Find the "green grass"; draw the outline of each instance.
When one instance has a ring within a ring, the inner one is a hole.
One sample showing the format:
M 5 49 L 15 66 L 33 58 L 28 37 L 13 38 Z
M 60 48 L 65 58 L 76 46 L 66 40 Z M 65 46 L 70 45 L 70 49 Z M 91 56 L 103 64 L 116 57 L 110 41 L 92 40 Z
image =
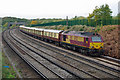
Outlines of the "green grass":
M 2 53 L 2 78 L 16 78 L 17 77 L 16 73 L 11 65 L 9 61 L 5 55 L 6 54 Z M 3 67 L 5 66 L 9 66 L 9 68 Z
M 1 43 L 2 45 L 1 39 L 0 42 L 0 80 L 2 77 L 2 49 L 1 51 L 2 46 Z M 0 25 L 0 36 L 2 31 L 2 30 Z
M 16 78 L 16 73 L 13 68 L 9 61 L 1 49 L 2 47 L 1 46 L 1 42 L 0 45 L 0 79 L 3 78 Z M 2 28 L 0 26 L 0 34 L 2 32 Z M 3 67 L 5 66 L 9 66 L 9 68 Z
M 2 31 L 2 29 L 0 25 L 0 34 Z

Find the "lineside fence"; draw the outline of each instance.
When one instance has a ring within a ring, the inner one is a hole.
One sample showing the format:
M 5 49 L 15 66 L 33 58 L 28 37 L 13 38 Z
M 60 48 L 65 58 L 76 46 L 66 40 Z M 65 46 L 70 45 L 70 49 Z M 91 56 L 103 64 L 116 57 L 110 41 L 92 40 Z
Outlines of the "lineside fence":
M 66 25 L 66 22 L 68 26 L 79 25 L 83 25 L 95 27 L 95 26 L 99 26 L 103 25 L 101 26 L 108 25 L 120 25 L 119 21 L 120 23 L 120 20 L 116 19 L 108 20 L 101 20 L 103 21 L 99 20 L 98 20 L 96 23 L 93 19 L 88 22 L 88 19 L 82 19 L 80 20 L 68 20 L 68 23 L 66 20 L 57 22 L 44 23 L 42 24 L 31 25 L 31 27 L 38 26 L 48 26 L 61 25 Z

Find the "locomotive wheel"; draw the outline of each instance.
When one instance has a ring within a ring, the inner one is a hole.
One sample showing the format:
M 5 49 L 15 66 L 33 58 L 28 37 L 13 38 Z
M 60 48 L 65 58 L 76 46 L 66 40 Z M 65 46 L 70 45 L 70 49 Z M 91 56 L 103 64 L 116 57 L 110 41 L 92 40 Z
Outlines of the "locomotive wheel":
M 81 49 L 81 53 L 87 55 L 88 55 L 87 51 L 85 49 Z
M 82 49 L 78 49 L 80 48 L 76 49 L 78 50 L 78 52 L 82 53 Z
M 74 47 L 71 49 L 76 50 L 76 48 Z
M 79 51 L 83 54 L 84 54 L 84 50 L 82 49 Z

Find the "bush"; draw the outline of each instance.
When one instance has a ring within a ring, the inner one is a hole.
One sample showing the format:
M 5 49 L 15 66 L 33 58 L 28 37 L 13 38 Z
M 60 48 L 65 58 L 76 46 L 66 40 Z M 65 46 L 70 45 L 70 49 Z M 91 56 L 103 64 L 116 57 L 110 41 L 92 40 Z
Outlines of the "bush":
M 100 27 L 98 25 L 95 30 L 95 32 L 99 32 L 100 31 Z

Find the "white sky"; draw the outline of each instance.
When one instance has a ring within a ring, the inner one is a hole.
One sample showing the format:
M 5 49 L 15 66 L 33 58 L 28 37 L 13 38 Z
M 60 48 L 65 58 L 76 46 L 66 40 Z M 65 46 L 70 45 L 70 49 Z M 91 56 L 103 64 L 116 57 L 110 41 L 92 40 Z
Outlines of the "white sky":
M 100 6 L 104 4 L 108 4 L 110 8 L 113 12 L 112 15 L 115 16 L 117 15 L 118 11 L 118 3 L 120 0 L 0 0 L 0 17 L 10 16 L 15 17 L 31 19 L 32 17 L 32 19 L 39 18 L 66 18 L 67 15 L 70 19 L 71 18 L 75 16 L 84 16 L 86 17 L 90 14 L 88 13 L 92 13 L 93 9 L 95 9 L 95 6 Z

